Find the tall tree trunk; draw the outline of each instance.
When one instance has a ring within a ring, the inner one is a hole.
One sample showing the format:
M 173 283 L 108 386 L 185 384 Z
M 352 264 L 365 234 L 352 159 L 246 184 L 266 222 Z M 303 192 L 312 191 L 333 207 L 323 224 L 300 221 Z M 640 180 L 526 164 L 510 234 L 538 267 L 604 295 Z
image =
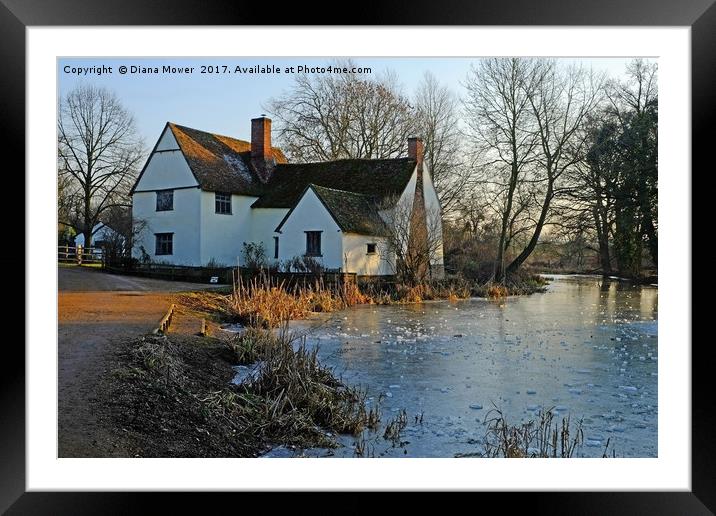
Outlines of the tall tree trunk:
M 658 265 L 658 236 L 653 217 L 651 206 L 649 202 L 650 198 L 649 192 L 645 186 L 640 187 L 639 202 L 642 218 L 643 233 L 647 238 L 647 246 L 654 265 Z
M 600 265 L 603 275 L 611 275 L 612 273 L 610 252 L 609 249 L 609 227 L 606 210 L 601 205 L 601 201 L 598 200 L 592 211 L 596 230 L 599 253 Z
M 640 272 L 641 258 L 641 231 L 637 219 L 634 206 L 630 203 L 626 205 L 618 200 L 615 207 L 615 230 L 614 241 L 615 253 L 618 269 L 620 276 L 632 278 L 638 277 Z
M 89 192 L 89 188 L 86 188 L 87 191 L 85 195 L 84 204 L 84 227 L 83 231 L 84 239 L 84 247 L 87 248 L 91 247 L 92 241 L 92 232 L 94 224 L 93 224 L 91 212 L 91 197 Z
M 553 190 L 554 184 L 551 178 L 548 183 L 547 189 L 541 211 L 540 215 L 531 238 L 527 245 L 523 250 L 508 266 L 506 272 L 508 274 L 514 274 L 534 250 L 539 240 L 544 224 L 546 220 L 552 198 L 554 194 Z
M 500 236 L 497 255 L 494 268 L 493 279 L 495 281 L 504 282 L 505 278 L 505 273 L 503 264 L 505 249 L 505 244 L 509 220 L 512 208 L 514 193 L 516 188 L 518 169 L 516 163 L 513 163 L 508 192 L 507 203 L 503 212 L 502 217 L 501 231 Z M 516 148 L 513 146 L 514 155 L 516 156 Z
M 653 261 L 654 265 L 658 266 L 658 238 L 657 231 L 653 223 L 653 218 L 650 211 L 644 215 L 644 231 L 647 237 L 647 243 L 650 255 Z

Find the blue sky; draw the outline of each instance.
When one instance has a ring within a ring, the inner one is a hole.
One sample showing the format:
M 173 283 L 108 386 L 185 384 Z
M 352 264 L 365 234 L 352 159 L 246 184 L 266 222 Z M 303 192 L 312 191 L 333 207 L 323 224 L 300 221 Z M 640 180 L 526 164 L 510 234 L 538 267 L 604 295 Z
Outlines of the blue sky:
M 233 71 L 236 66 L 276 66 L 284 70 L 290 66 L 325 66 L 330 62 L 325 58 L 289 58 L 267 57 L 246 58 L 209 57 L 203 58 L 58 58 L 58 82 L 59 96 L 81 83 L 103 86 L 115 91 L 125 106 L 134 114 L 138 129 L 147 147 L 152 148 L 167 121 L 246 140 L 250 134 L 250 119 L 266 112 L 262 106 L 272 97 L 279 95 L 291 87 L 294 75 L 290 73 L 272 74 L 200 74 L 200 65 L 225 65 Z M 429 71 L 458 94 L 463 93 L 461 84 L 476 58 L 352 58 L 357 66 L 372 68 L 373 75 L 389 69 L 395 72 L 405 94 L 412 95 L 425 72 Z M 565 63 L 579 63 L 614 77 L 621 77 L 630 58 L 592 58 L 584 59 L 564 58 Z M 166 65 L 195 68 L 191 74 L 119 74 L 118 70 L 121 65 L 128 66 L 161 67 Z M 64 72 L 65 67 L 98 67 L 112 66 L 112 73 L 79 75 Z

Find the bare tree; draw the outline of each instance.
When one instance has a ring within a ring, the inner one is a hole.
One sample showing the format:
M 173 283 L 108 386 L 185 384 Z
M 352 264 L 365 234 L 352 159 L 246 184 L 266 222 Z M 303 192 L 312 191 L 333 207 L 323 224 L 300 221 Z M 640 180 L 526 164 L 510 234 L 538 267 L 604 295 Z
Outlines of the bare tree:
M 131 207 L 125 206 L 115 205 L 104 212 L 102 216 L 102 222 L 113 231 L 106 232 L 103 246 L 105 254 L 105 259 L 110 263 L 115 264 L 130 256 L 133 247 L 133 243 L 139 240 L 142 234 L 148 226 L 147 221 L 142 219 L 133 218 Z
M 107 210 L 117 206 L 129 206 L 127 195 L 136 176 L 138 164 L 143 154 L 143 144 L 137 135 L 133 117 L 123 106 L 115 94 L 106 89 L 88 85 L 82 85 L 72 90 L 61 100 L 58 121 L 58 175 L 63 180 L 70 180 L 66 186 L 73 194 L 72 210 L 59 215 L 74 213 L 69 219 L 59 221 L 75 228 L 78 233 L 83 233 L 86 247 L 91 245 L 93 229 Z
M 76 210 L 77 205 L 75 191 L 74 193 L 71 177 L 63 176 L 58 176 L 57 190 L 58 230 L 58 244 L 66 245 L 70 244 L 75 233 L 74 228 L 75 224 L 70 224 L 69 221 L 78 221 Z
M 405 151 L 408 137 L 413 136 L 415 131 L 415 120 L 414 111 L 408 99 L 401 93 L 395 76 L 389 73 L 373 78 L 365 78 L 356 73 L 345 73 L 321 75 L 298 74 L 291 89 L 284 94 L 269 101 L 266 108 L 275 119 L 281 144 L 292 160 L 300 162 L 323 161 L 350 158 L 380 159 L 399 156 Z M 355 66 L 351 61 L 335 63 L 341 68 L 351 69 Z
M 431 174 L 444 214 L 453 211 L 469 180 L 468 168 L 461 150 L 461 135 L 459 127 L 459 106 L 457 97 L 449 88 L 442 86 L 431 72 L 426 72 L 418 88 L 415 99 L 418 132 L 423 138 L 425 146 L 424 160 Z
M 535 249 L 548 218 L 553 199 L 559 194 L 559 181 L 564 173 L 582 160 L 587 150 L 587 133 L 584 129 L 586 118 L 599 103 L 603 85 L 601 79 L 577 67 L 571 67 L 564 70 L 558 67 L 554 60 L 541 60 L 536 62 L 531 82 L 525 84 L 525 94 L 528 99 L 538 139 L 538 151 L 535 163 L 540 178 L 544 178 L 544 190 L 540 210 L 531 235 L 526 245 L 507 267 L 507 273 L 515 273 Z
M 440 209 L 426 209 L 424 204 L 416 205 L 413 198 L 389 198 L 378 207 L 387 224 L 388 234 L 383 242 L 380 254 L 383 259 L 389 263 L 399 281 L 411 285 L 421 284 L 431 277 L 433 265 L 442 261 L 442 222 Z
M 537 65 L 534 60 L 519 58 L 496 58 L 483 60 L 476 66 L 472 67 L 465 81 L 466 95 L 464 101 L 465 113 L 478 181 L 485 189 L 491 191 L 499 211 L 500 229 L 493 275 L 496 280 L 504 280 L 504 258 L 516 194 L 519 185 L 534 160 L 538 140 L 533 121 L 529 97 L 535 81 Z

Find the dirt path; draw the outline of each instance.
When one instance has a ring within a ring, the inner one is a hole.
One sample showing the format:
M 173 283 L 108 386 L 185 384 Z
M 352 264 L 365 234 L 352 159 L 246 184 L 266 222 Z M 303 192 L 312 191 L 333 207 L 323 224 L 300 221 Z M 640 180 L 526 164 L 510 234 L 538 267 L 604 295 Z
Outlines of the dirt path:
M 123 451 L 103 432 L 95 406 L 98 380 L 107 372 L 112 343 L 133 338 L 152 330 L 167 310 L 173 300 L 173 292 L 205 289 L 207 285 L 114 275 L 77 267 L 59 267 L 58 272 L 58 451 L 59 457 L 102 456 L 121 455 Z M 180 327 L 185 331 L 195 326 L 200 327 L 200 321 L 195 322 L 182 313 Z

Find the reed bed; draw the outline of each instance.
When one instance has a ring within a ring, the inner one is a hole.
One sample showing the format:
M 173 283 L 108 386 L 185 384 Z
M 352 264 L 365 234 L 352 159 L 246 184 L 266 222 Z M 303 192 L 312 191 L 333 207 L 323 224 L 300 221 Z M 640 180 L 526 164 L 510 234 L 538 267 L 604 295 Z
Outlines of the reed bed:
M 310 283 L 288 285 L 285 280 L 275 281 L 268 276 L 261 276 L 248 281 L 236 280 L 230 294 L 211 292 L 194 292 L 181 295 L 179 300 L 188 308 L 208 313 L 221 320 L 240 323 L 246 326 L 262 328 L 276 328 L 286 321 L 306 318 L 312 313 L 337 311 L 360 304 L 378 304 L 382 305 L 412 303 L 421 303 L 425 301 L 445 299 L 453 302 L 475 296 L 501 300 L 509 295 L 543 291 L 545 282 L 536 276 L 507 284 L 489 282 L 482 285 L 475 285 L 463 279 L 454 277 L 412 286 L 387 282 L 358 284 L 351 282 L 340 284 L 326 284 L 320 279 Z
M 336 311 L 360 304 L 373 303 L 370 297 L 362 293 L 354 283 L 347 283 L 340 285 L 327 285 L 319 280 L 312 284 L 288 286 L 284 281 L 274 283 L 270 280 L 261 280 L 255 279 L 246 283 L 239 281 L 234 284 L 233 292 L 228 300 L 230 309 L 237 318 L 251 326 L 267 328 L 275 328 L 288 320 L 305 318 L 311 313 Z

